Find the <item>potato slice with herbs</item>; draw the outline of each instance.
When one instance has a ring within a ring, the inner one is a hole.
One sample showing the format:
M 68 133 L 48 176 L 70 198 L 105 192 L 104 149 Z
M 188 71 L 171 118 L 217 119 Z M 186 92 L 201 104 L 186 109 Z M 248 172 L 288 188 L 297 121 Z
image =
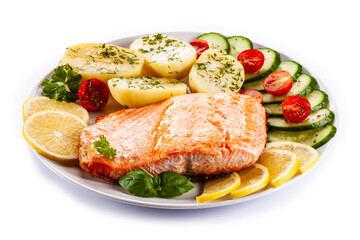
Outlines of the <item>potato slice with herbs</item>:
M 149 75 L 157 77 L 163 77 L 180 79 L 186 77 L 196 60 L 196 51 L 190 44 L 181 40 L 162 34 L 156 34 L 154 35 L 146 36 L 136 40 L 131 44 L 130 49 L 142 55 L 145 59 L 144 72 Z
M 108 81 L 108 85 L 111 93 L 115 100 L 122 105 L 128 108 L 140 107 L 166 99 L 175 96 L 186 94 L 187 86 L 186 84 L 182 82 L 175 79 L 167 78 L 139 77 L 131 78 L 127 78 L 122 77 L 118 78 L 114 78 Z
M 233 56 L 225 54 L 218 50 L 212 49 L 207 50 L 201 55 L 192 68 L 189 75 L 189 84 L 192 92 L 207 93 L 217 93 L 226 92 L 224 93 L 238 92 L 240 89 L 244 81 L 244 69 L 240 62 L 237 61 Z
M 135 76 L 139 76 L 142 71 L 144 60 L 140 55 L 128 49 L 109 44 L 89 43 L 84 43 L 69 47 L 60 62 L 60 65 L 68 64 L 72 67 L 74 71 L 82 75 L 83 81 L 92 78 L 96 78 L 105 82 L 111 78 L 123 76 L 124 77 Z

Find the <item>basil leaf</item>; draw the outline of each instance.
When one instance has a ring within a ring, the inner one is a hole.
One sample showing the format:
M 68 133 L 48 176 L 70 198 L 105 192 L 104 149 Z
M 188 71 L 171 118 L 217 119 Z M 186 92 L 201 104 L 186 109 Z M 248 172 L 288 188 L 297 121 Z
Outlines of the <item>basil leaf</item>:
M 139 170 L 132 171 L 130 172 L 119 180 L 119 184 L 125 189 L 135 196 L 144 197 L 154 197 L 157 195 L 156 192 L 154 188 L 154 181 L 152 177 L 143 170 L 139 169 Z
M 178 196 L 179 196 L 195 187 L 194 186 L 190 180 L 188 180 L 185 176 L 172 172 L 168 171 L 160 174 L 155 177 L 154 183 L 154 187 L 158 195 L 159 196 L 165 198 L 170 198 Z

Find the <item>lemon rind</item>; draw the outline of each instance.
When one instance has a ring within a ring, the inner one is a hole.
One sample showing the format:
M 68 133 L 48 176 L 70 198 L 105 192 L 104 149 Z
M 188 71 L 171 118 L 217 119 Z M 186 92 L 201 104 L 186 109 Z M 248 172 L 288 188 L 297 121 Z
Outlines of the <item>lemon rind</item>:
M 247 187 L 242 189 L 238 189 L 232 192 L 231 193 L 231 197 L 234 198 L 240 198 L 251 194 L 258 191 L 267 186 L 270 180 L 270 174 L 267 168 L 265 166 L 256 163 L 251 166 L 255 166 L 258 168 L 262 169 L 265 174 L 265 178 L 264 176 L 260 181 L 248 186 Z M 239 174 L 240 178 L 242 177 Z
M 226 189 L 218 192 L 205 195 L 201 195 L 197 197 L 196 196 L 197 203 L 202 203 L 214 200 L 224 196 L 230 193 L 235 190 L 240 186 L 241 182 L 240 176 L 235 172 L 233 172 L 234 176 L 233 176 L 237 181 L 233 186 L 229 187 Z
M 270 174 L 270 179 L 269 184 L 276 188 L 280 186 L 291 179 L 297 172 L 299 168 L 300 164 L 300 163 L 296 155 L 292 152 L 287 150 L 279 149 L 269 149 L 264 151 L 263 152 L 263 153 L 271 151 L 280 152 L 284 152 L 292 157 L 293 160 L 291 165 L 282 173 L 274 179 L 271 178 L 271 171 Z
M 320 157 L 318 152 L 312 147 L 308 145 L 291 141 L 275 141 L 267 144 L 265 149 L 263 150 L 274 149 L 282 149 L 277 147 L 280 145 L 285 144 L 293 145 L 296 146 L 296 145 L 301 146 L 307 149 L 308 149 L 314 153 L 314 157 L 310 160 L 306 162 L 306 163 L 302 165 L 301 161 L 299 166 L 298 173 L 304 174 L 304 173 L 308 171 L 315 166 L 318 162 Z
M 44 96 L 34 96 L 27 99 L 22 106 L 22 111 L 23 119 L 25 120 L 37 112 L 31 114 L 27 114 L 26 107 L 29 102 L 35 99 L 38 99 L 51 100 L 49 101 L 54 100 Z M 76 103 L 67 103 L 69 104 L 76 107 L 78 109 L 83 113 L 83 118 L 79 118 L 81 119 L 86 123 L 88 123 L 89 119 L 89 114 L 87 110 L 83 107 Z M 57 110 L 51 109 L 49 109 L 47 110 L 62 111 L 61 109 Z M 46 110 L 40 110 L 43 111 L 48 111 Z M 64 112 L 66 112 L 65 110 Z
M 29 124 L 32 119 L 38 115 L 44 114 L 48 112 L 59 112 L 66 115 L 70 116 L 76 119 L 85 127 L 88 125 L 82 120 L 82 119 L 75 115 L 67 112 L 53 110 L 50 110 L 46 111 L 41 111 L 33 114 L 27 118 L 23 125 L 22 132 L 23 136 L 26 141 L 35 151 L 44 156 L 55 161 L 64 162 L 69 162 L 76 161 L 78 158 L 78 154 L 64 155 L 60 155 L 56 153 L 51 153 L 43 147 L 36 143 L 36 140 L 31 137 L 26 130 L 27 125 Z

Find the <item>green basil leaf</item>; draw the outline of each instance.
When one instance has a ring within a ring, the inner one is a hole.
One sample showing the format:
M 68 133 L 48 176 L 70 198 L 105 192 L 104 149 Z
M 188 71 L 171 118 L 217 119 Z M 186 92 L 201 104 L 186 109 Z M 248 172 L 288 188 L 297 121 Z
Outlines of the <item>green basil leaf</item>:
M 119 180 L 119 184 L 125 189 L 135 196 L 144 197 L 154 197 L 157 195 L 155 190 L 154 187 L 154 181 L 152 177 L 143 170 L 139 169 L 139 170 L 132 171 L 130 172 Z
M 154 187 L 158 195 L 159 196 L 165 198 L 170 198 L 178 196 L 179 196 L 195 187 L 194 186 L 190 180 L 188 180 L 185 176 L 172 172 L 168 171 L 160 174 L 155 177 L 154 183 Z

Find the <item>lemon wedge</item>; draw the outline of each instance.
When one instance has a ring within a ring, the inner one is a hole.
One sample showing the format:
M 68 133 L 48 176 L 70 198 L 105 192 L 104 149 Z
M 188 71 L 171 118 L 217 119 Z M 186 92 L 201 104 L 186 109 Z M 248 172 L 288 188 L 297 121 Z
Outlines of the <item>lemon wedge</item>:
M 262 152 L 259 158 L 258 163 L 266 167 L 270 174 L 270 182 L 272 186 L 277 187 L 281 185 L 291 179 L 295 175 L 299 168 L 300 164 L 296 155 L 290 151 L 278 149 L 270 149 Z
M 83 120 L 72 114 L 60 111 L 51 111 L 42 111 L 34 114 L 27 118 L 23 126 L 23 136 L 32 148 L 42 155 L 50 159 L 63 162 L 70 162 L 78 158 L 78 151 L 79 139 L 82 129 L 88 125 Z
M 49 110 L 55 110 L 67 112 L 76 115 L 86 123 L 88 123 L 89 117 L 88 111 L 83 107 L 75 103 L 60 102 L 50 98 L 43 96 L 37 96 L 27 99 L 23 105 L 22 109 L 23 115 L 25 121 L 28 117 L 37 112 Z
M 276 141 L 274 142 L 268 143 L 265 150 L 270 149 L 281 149 L 290 151 L 296 154 L 300 163 L 299 171 L 300 173 L 304 173 L 310 169 L 317 163 L 319 159 L 319 155 L 317 151 L 312 147 L 304 144 L 288 141 Z
M 235 172 L 232 173 L 223 177 L 212 179 L 207 181 L 205 184 L 203 194 L 197 197 L 196 196 L 197 203 L 202 203 L 213 200 L 217 199 L 233 191 L 239 187 L 241 182 L 239 175 Z
M 270 176 L 269 172 L 267 168 L 259 164 L 254 164 L 252 165 L 238 172 L 237 172 L 241 179 L 241 183 L 239 187 L 239 188 L 232 192 L 231 193 L 231 197 L 234 198 L 239 198 L 248 195 L 257 191 L 265 187 L 269 182 Z

